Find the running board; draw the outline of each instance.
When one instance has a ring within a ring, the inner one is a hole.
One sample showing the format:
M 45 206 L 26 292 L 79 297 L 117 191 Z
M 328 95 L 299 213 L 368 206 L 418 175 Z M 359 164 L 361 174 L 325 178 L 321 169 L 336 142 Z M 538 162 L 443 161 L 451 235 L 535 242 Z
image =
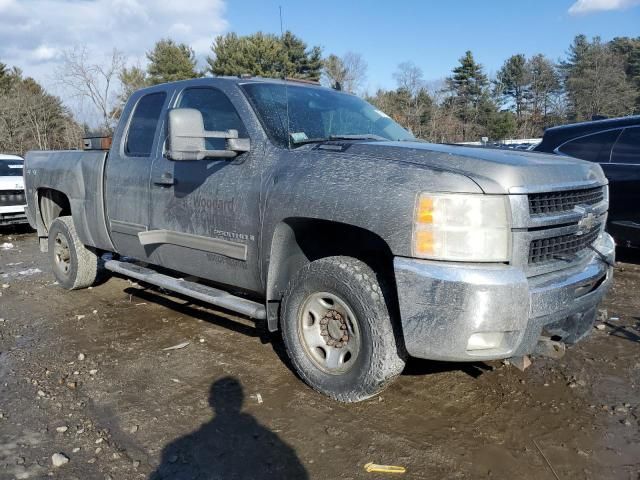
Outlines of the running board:
M 158 273 L 154 270 L 131 263 L 114 260 L 108 260 L 103 264 L 107 270 L 127 276 L 174 292 L 190 297 L 257 319 L 266 319 L 266 310 L 264 305 L 244 298 L 233 295 L 225 291 L 204 285 Z

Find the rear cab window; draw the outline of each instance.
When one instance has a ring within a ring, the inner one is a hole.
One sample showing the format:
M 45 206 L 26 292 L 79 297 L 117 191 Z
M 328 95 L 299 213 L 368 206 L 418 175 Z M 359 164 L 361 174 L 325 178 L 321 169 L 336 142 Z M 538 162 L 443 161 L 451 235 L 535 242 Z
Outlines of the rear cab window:
M 611 163 L 636 164 L 640 164 L 640 127 L 634 127 L 632 128 L 625 128 L 621 135 L 619 137 L 613 149 Z
M 622 129 L 614 129 L 588 135 L 571 140 L 562 145 L 557 149 L 561 153 L 576 158 L 589 161 L 601 163 L 608 163 L 610 159 L 612 147 L 621 133 Z
M 125 147 L 125 152 L 127 156 L 136 157 L 147 157 L 151 155 L 153 145 L 156 131 L 166 97 L 166 92 L 155 92 L 143 96 L 137 103 L 131 118 L 128 130 Z

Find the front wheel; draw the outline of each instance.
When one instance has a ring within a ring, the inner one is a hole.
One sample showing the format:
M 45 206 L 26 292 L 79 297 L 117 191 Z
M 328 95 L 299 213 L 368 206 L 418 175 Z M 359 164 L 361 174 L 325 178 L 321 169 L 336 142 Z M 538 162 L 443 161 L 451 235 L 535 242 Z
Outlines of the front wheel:
M 98 272 L 98 256 L 82 244 L 77 235 L 71 215 L 55 218 L 49 229 L 48 248 L 53 272 L 56 279 L 63 288 L 71 290 L 89 287 L 95 282 Z
M 364 263 L 351 257 L 328 257 L 313 262 L 302 268 L 291 282 L 284 297 L 281 317 L 283 340 L 292 364 L 302 379 L 314 389 L 337 400 L 345 402 L 357 402 L 378 394 L 403 370 L 406 356 L 394 330 L 387 302 L 390 296 L 380 285 L 373 270 Z

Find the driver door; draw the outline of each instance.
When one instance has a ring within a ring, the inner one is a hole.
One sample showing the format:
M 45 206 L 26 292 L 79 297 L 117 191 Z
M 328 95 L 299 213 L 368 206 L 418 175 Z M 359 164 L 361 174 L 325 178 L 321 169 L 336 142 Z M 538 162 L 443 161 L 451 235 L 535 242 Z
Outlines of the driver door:
M 210 158 L 202 160 L 172 161 L 162 155 L 155 159 L 151 173 L 151 198 L 150 233 L 157 233 L 153 242 L 144 246 L 153 262 L 169 268 L 217 282 L 256 291 L 261 287 L 258 272 L 259 192 L 260 188 L 259 161 L 254 151 L 239 154 L 233 158 Z M 217 88 L 206 86 L 195 86 L 182 90 L 174 107 L 198 109 L 201 113 L 206 131 L 238 130 L 240 138 L 248 138 L 248 133 L 240 117 L 226 94 Z M 206 150 L 224 150 L 226 145 L 224 138 L 206 138 Z

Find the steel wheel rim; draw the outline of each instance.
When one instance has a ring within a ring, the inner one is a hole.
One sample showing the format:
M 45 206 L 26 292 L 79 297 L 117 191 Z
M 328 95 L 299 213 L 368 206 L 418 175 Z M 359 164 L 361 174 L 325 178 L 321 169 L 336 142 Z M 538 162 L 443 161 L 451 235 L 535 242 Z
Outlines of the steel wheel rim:
M 357 318 L 346 301 L 334 294 L 326 292 L 317 292 L 308 296 L 304 302 L 298 316 L 299 336 L 307 355 L 318 368 L 324 372 L 334 375 L 343 374 L 352 368 L 358 358 L 361 347 L 361 337 Z
M 71 258 L 69 246 L 67 241 L 65 237 L 60 233 L 58 233 L 55 238 L 54 247 L 54 259 L 58 270 L 62 272 L 66 276 L 68 277 L 71 266 Z

